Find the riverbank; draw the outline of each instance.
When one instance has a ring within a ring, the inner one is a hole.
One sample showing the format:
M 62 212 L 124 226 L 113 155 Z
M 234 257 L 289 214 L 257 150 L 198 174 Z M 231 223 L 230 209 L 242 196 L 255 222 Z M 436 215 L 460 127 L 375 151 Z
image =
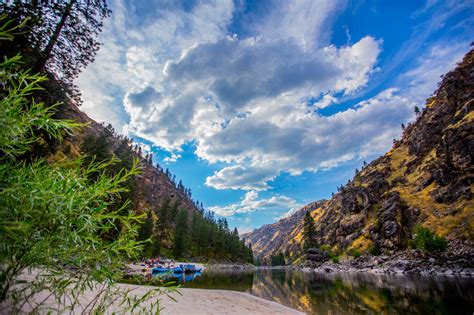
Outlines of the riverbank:
M 291 314 L 300 315 L 304 313 L 280 304 L 250 295 L 246 293 L 233 291 L 180 288 L 179 290 L 165 294 L 159 296 L 160 314 L 191 314 L 195 315 L 204 314 L 282 314 Z M 22 309 L 22 313 L 27 313 L 31 312 L 40 300 L 43 306 L 37 310 L 41 313 L 49 308 L 57 308 L 57 301 L 50 297 L 49 292 L 43 291 L 31 297 L 29 303 L 24 305 Z M 143 297 L 150 291 L 157 288 L 150 286 L 126 284 L 121 283 L 113 286 L 123 292 L 130 291 L 130 299 L 139 298 Z M 72 314 L 82 314 L 84 310 L 88 307 L 95 297 L 100 289 L 98 288 L 93 290 L 89 290 L 85 292 L 78 297 L 78 302 L 70 313 Z M 107 314 L 120 313 L 121 307 L 115 303 L 104 311 Z M 156 299 L 144 301 L 140 306 L 143 310 L 151 309 L 151 304 L 156 302 Z M 8 309 L 2 304 L 2 309 L 8 313 Z
M 298 266 L 294 266 L 295 269 L 302 269 L 303 271 L 322 272 L 328 273 L 333 272 L 365 273 L 380 274 L 403 274 L 436 275 L 470 277 L 474 277 L 474 254 L 470 249 L 456 255 L 445 253 L 441 253 L 437 255 L 428 255 L 419 250 L 406 250 L 392 255 L 364 256 L 344 259 L 337 263 L 334 263 L 323 255 L 311 254 L 308 260 Z
M 245 271 L 259 269 L 284 269 L 301 270 L 305 272 L 328 273 L 357 273 L 380 274 L 411 274 L 420 275 L 474 277 L 474 254 L 466 250 L 461 255 L 451 256 L 447 254 L 442 254 L 435 256 L 428 256 L 424 253 L 418 250 L 408 250 L 388 256 L 388 255 L 352 257 L 345 258 L 336 263 L 323 255 L 318 256 L 312 255 L 312 260 L 307 260 L 299 265 L 279 266 L 257 266 L 246 263 L 193 263 L 198 268 L 214 270 Z M 129 265 L 128 267 L 135 272 L 142 272 L 143 267 L 139 265 Z

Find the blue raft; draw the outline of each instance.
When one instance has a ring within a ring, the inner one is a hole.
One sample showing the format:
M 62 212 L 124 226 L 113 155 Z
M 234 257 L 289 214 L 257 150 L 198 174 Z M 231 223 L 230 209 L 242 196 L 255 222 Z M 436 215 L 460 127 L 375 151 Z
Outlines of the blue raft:
M 177 267 L 172 268 L 156 267 L 152 268 L 152 272 L 155 273 L 159 273 L 170 272 L 178 274 L 187 273 L 192 273 L 201 272 L 202 268 L 196 268 L 195 265 L 189 264 L 182 264 Z

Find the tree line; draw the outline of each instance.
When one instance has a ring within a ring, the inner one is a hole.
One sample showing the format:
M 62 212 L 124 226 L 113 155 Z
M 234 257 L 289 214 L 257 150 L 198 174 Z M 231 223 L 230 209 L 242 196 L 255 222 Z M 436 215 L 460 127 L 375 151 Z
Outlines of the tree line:
M 173 202 L 167 197 L 151 209 L 136 209 L 141 211 L 145 210 L 146 218 L 139 231 L 139 241 L 150 240 L 145 247 L 144 256 L 152 256 L 163 255 L 176 258 L 189 257 L 199 257 L 203 259 L 211 258 L 219 260 L 224 259 L 228 260 L 252 262 L 253 257 L 252 248 L 239 239 L 237 228 L 231 231 L 225 218 L 216 218 L 214 212 L 206 211 L 201 202 L 191 200 L 191 190 L 185 187 L 181 181 L 177 184 L 174 176 L 167 169 L 164 173 L 177 189 L 183 192 L 194 204 L 198 211 L 181 207 L 181 200 L 177 199 Z M 116 133 L 109 123 L 100 133 L 90 133 L 84 140 L 81 146 L 81 151 L 85 156 L 87 162 L 102 162 L 116 157 L 118 162 L 104 171 L 113 177 L 121 169 L 129 169 L 133 164 L 133 159 L 138 158 L 144 163 L 152 164 L 152 158 L 149 153 L 144 157 L 141 148 L 133 144 L 132 140 Z M 132 178 L 125 183 L 128 188 L 127 192 L 122 194 L 120 200 L 131 200 L 133 204 L 139 196 L 135 195 L 137 179 Z M 117 203 L 116 208 L 126 209 L 123 201 Z M 162 172 L 162 167 L 157 164 L 156 168 Z M 118 145 L 113 142 L 114 138 L 118 139 Z M 118 230 L 121 224 L 117 222 Z
M 187 209 L 180 207 L 178 202 L 171 203 L 169 199 L 165 198 L 160 206 L 148 211 L 146 219 L 139 231 L 139 240 L 150 240 L 145 249 L 145 254 L 151 256 L 164 255 L 168 257 L 173 257 L 177 259 L 184 257 L 193 257 L 199 259 L 234 260 L 249 262 L 253 262 L 253 253 L 250 244 L 246 244 L 244 240 L 240 240 L 237 229 L 230 230 L 226 218 L 220 218 L 216 219 L 215 214 L 211 211 L 204 212 L 196 211 L 188 211 Z

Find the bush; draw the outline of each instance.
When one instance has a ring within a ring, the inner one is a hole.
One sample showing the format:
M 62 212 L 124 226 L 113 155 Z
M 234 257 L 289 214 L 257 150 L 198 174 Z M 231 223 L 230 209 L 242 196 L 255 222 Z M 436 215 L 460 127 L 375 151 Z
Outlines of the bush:
M 321 247 L 320 245 L 320 249 L 327 252 L 329 256 L 330 259 L 335 263 L 339 263 L 339 254 L 341 254 L 337 251 L 333 251 L 329 245 L 322 245 Z
M 417 226 L 413 235 L 413 239 L 409 242 L 412 247 L 421 249 L 426 252 L 441 251 L 446 249 L 447 245 L 447 241 L 444 237 L 437 235 L 432 231 L 422 226 Z
M 348 252 L 349 255 L 355 258 L 357 258 L 361 256 L 361 252 L 355 249 L 350 249 Z
M 140 303 L 161 292 L 161 289 L 152 290 L 147 296 L 136 298 L 129 291 L 111 285 L 122 277 L 124 261 L 137 258 L 143 246 L 141 242 L 135 240 L 141 216 L 121 210 L 126 209 L 128 202 L 118 209 L 112 209 L 121 193 L 125 191 L 124 183 L 138 172 L 137 160 L 129 171 L 120 171 L 112 178 L 103 171 L 118 160 L 114 159 L 98 163 L 86 164 L 81 158 L 66 162 L 49 162 L 45 159 L 23 160 L 22 155 L 31 151 L 34 144 L 40 141 L 37 130 L 41 130 L 50 137 L 60 140 L 65 133 L 71 134 L 79 125 L 70 121 L 53 119 L 57 107 L 34 101 L 35 92 L 41 89 L 39 84 L 47 78 L 21 68 L 21 59 L 19 55 L 0 62 L 0 122 L 0 218 L 0 295 L 1 313 L 20 313 L 27 302 L 32 308 L 31 313 L 54 311 L 60 313 L 68 308 L 73 309 L 77 305 L 79 296 L 86 291 L 97 288 L 98 292 L 93 298 L 95 302 L 86 306 L 84 313 L 102 313 L 113 301 L 117 301 L 125 314 L 137 311 Z M 42 305 L 46 300 L 34 301 L 38 292 L 48 292 L 55 301 L 52 305 Z M 110 239 L 106 237 L 111 230 L 117 229 L 116 221 L 122 224 L 116 239 Z M 0 26 L 0 41 L 6 38 L 5 26 Z M 99 174 L 94 181 L 89 180 L 91 173 Z M 33 275 L 27 282 L 23 278 L 26 273 Z M 157 301 L 151 307 L 158 310 Z
M 377 256 L 381 254 L 380 248 L 375 244 L 372 244 L 368 249 L 369 253 L 374 256 Z

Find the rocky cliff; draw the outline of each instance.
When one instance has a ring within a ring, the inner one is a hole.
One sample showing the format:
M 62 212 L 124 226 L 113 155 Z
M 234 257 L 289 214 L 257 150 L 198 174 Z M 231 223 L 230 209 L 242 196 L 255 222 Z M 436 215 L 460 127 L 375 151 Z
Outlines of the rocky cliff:
M 317 232 L 316 243 L 342 256 L 355 252 L 368 256 L 380 253 L 390 255 L 407 250 L 415 226 L 421 225 L 448 239 L 448 247 L 444 255 L 451 257 L 464 255 L 473 258 L 473 243 L 474 203 L 472 197 L 474 170 L 474 112 L 474 51 L 470 51 L 456 69 L 445 75 L 434 96 L 427 100 L 425 108 L 417 115 L 416 120 L 404 129 L 401 139 L 395 141 L 391 150 L 362 169 L 328 201 L 316 205 L 310 204 L 289 218 L 256 230 L 244 236 L 252 242 L 255 253 L 262 258 L 267 258 L 277 252 L 285 252 L 291 261 L 306 254 L 301 251 L 301 230 L 304 211 L 310 210 L 315 222 Z

